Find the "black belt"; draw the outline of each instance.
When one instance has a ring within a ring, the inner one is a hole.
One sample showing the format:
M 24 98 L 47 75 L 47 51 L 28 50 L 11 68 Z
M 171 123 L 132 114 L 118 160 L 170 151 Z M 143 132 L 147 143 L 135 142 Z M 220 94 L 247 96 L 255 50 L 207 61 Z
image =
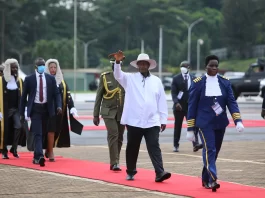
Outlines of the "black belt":
M 47 106 L 47 103 L 34 103 L 34 106 L 45 107 Z

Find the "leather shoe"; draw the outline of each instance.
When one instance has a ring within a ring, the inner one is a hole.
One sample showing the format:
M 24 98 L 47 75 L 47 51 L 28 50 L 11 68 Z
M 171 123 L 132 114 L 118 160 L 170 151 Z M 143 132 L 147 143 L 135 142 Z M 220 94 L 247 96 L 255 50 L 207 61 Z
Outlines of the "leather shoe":
M 212 192 L 216 192 L 216 190 L 220 188 L 220 184 L 219 184 L 215 181 L 214 180 L 211 184 L 211 186 Z
M 14 157 L 19 158 L 19 156 L 16 150 L 14 148 L 13 150 L 13 146 L 12 148 L 11 146 L 10 153 L 12 153 Z
M 122 170 L 119 166 L 119 164 L 115 164 L 112 166 L 112 170 L 115 171 L 121 171 Z
M 173 152 L 179 152 L 179 147 L 174 147 Z
M 33 159 L 33 164 L 38 164 L 42 167 L 46 166 L 45 165 L 45 160 L 42 156 L 39 160 L 35 159 Z
M 193 152 L 197 152 L 198 150 L 203 148 L 203 145 L 202 144 L 198 144 L 193 147 Z
M 9 159 L 8 154 L 6 153 L 2 153 L 2 159 Z
M 207 189 L 211 189 L 211 188 L 208 182 L 204 181 L 202 181 L 202 186 Z
M 169 179 L 171 177 L 171 173 L 165 172 L 166 171 L 163 172 L 159 174 L 158 173 L 155 179 L 155 182 L 163 182 L 165 180 Z
M 134 180 L 134 175 L 132 175 L 128 174 L 126 178 L 126 180 L 130 181 Z

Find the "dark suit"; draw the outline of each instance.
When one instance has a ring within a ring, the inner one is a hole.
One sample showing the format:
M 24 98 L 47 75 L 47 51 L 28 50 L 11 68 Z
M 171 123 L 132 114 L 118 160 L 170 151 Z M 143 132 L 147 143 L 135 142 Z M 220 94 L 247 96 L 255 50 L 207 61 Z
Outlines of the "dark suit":
M 174 147 L 178 148 L 179 146 L 179 142 L 181 134 L 182 125 L 184 117 L 187 119 L 188 106 L 189 94 L 188 86 L 187 85 L 182 74 L 182 73 L 179 74 L 173 77 L 173 79 L 171 87 L 171 92 L 173 103 L 174 101 L 173 107 L 173 111 L 175 119 L 174 130 Z M 198 143 L 198 133 L 196 133 L 195 136 L 195 142 L 193 142 L 193 146 L 197 145 Z M 193 80 L 195 77 L 189 74 L 188 73 L 189 78 L 187 79 L 190 81 L 190 85 L 191 85 Z M 175 105 L 179 103 L 181 105 L 182 109 L 181 111 L 177 110 Z M 180 92 L 184 92 L 181 98 L 179 100 L 178 96 Z
M 43 157 L 42 145 L 43 141 L 42 139 L 45 134 L 47 125 L 47 121 L 49 117 L 55 116 L 55 109 L 59 107 L 61 108 L 61 99 L 59 91 L 57 87 L 56 82 L 54 77 L 46 73 L 41 75 L 45 75 L 47 91 L 47 102 L 42 104 L 34 102 L 36 96 L 37 88 L 37 81 L 35 73 L 25 78 L 23 91 L 21 99 L 20 114 L 22 116 L 24 116 L 25 107 L 27 106 L 27 116 L 31 118 L 31 131 L 33 131 L 35 144 L 34 145 L 34 160 L 38 160 Z M 26 100 L 28 96 L 28 101 Z

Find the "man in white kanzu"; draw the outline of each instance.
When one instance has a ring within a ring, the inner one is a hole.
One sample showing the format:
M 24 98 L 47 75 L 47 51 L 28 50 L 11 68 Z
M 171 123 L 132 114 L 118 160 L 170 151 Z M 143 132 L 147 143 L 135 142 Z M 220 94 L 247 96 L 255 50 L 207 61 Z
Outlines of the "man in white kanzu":
M 147 149 L 156 173 L 155 182 L 161 182 L 171 177 L 171 173 L 165 172 L 163 166 L 162 156 L 159 141 L 159 133 L 165 130 L 168 116 L 168 110 L 166 98 L 163 86 L 161 80 L 157 77 L 151 74 L 149 70 L 154 69 L 157 65 L 155 60 L 149 59 L 148 55 L 143 53 L 138 56 L 137 60 L 131 62 L 130 64 L 135 67 L 140 71 L 136 73 L 126 73 L 122 71 L 120 63 L 125 57 L 122 51 L 118 51 L 117 53 L 110 54 L 109 57 L 113 56 L 115 58 L 114 71 L 114 77 L 121 85 L 125 90 L 125 96 L 124 109 L 122 114 L 121 123 L 122 124 L 126 125 L 127 131 L 126 163 L 127 167 L 127 180 L 134 180 L 134 176 L 137 172 L 136 165 L 142 138 L 144 136 L 146 143 Z

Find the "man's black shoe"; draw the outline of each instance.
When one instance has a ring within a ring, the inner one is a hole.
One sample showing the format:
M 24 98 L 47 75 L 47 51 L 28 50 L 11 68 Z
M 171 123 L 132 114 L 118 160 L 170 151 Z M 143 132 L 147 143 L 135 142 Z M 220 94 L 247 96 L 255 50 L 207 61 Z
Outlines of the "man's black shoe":
M 35 159 L 33 159 L 33 164 L 38 164 L 42 167 L 46 166 L 45 165 L 45 160 L 42 156 L 39 160 Z
M 119 164 L 116 164 L 112 166 L 112 170 L 115 171 L 121 171 L 122 170 L 119 166 Z
M 130 181 L 134 180 L 134 175 L 132 175 L 128 174 L 126 178 L 126 180 Z
M 179 147 L 174 147 L 173 152 L 179 152 Z
M 155 179 L 155 182 L 163 182 L 165 180 L 170 178 L 171 177 L 171 173 L 165 172 L 166 171 L 163 172 L 159 174 L 158 173 Z
M 12 153 L 14 157 L 19 158 L 19 156 L 17 152 L 17 150 L 13 149 L 13 146 L 12 148 L 11 146 L 10 153 Z

